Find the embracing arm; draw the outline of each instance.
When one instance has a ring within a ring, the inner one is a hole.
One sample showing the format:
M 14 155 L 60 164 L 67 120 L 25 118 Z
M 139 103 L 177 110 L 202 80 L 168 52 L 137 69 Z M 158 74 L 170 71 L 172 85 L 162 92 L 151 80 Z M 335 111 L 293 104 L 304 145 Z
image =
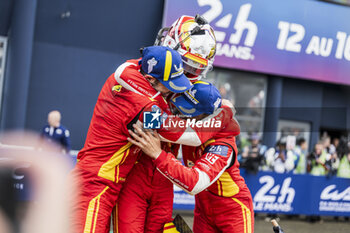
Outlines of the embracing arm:
M 190 194 L 194 195 L 202 191 L 207 188 L 220 177 L 225 170 L 231 165 L 231 162 L 234 162 L 235 156 L 235 152 L 229 146 L 221 145 L 213 145 L 208 147 L 216 148 L 222 148 L 219 150 L 224 150 L 225 156 L 221 155 L 219 151 L 206 152 L 195 162 L 194 166 L 190 168 L 186 167 L 171 154 L 164 151 L 162 151 L 160 155 L 154 161 L 157 168 L 162 174 L 175 184 Z
M 128 138 L 128 140 L 142 149 L 144 153 L 154 159 L 154 162 L 158 170 L 171 181 L 190 194 L 194 195 L 202 191 L 208 187 L 219 178 L 226 169 L 234 162 L 236 155 L 231 146 L 222 144 L 216 144 L 214 143 L 207 146 L 204 151 L 202 156 L 198 159 L 192 168 L 186 167 L 171 154 L 161 150 L 160 145 L 160 138 L 156 132 L 148 132 L 144 133 L 138 126 L 135 127 L 137 134 L 130 131 L 130 133 L 133 138 Z

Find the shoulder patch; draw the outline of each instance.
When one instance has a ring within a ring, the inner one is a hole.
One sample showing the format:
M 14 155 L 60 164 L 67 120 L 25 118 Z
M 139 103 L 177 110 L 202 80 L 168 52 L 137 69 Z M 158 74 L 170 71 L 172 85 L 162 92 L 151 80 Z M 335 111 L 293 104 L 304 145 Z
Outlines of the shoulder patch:
M 224 145 L 210 145 L 205 148 L 204 153 L 209 153 L 216 154 L 222 156 L 227 156 L 228 154 L 229 147 Z
M 120 92 L 122 88 L 122 85 L 116 85 L 112 87 L 112 91 Z
M 151 110 L 152 108 L 152 112 L 158 112 L 156 111 L 162 112 L 159 106 L 155 105 L 152 105 Z
M 61 135 L 62 133 L 62 129 L 61 128 L 57 128 L 56 130 L 56 134 Z

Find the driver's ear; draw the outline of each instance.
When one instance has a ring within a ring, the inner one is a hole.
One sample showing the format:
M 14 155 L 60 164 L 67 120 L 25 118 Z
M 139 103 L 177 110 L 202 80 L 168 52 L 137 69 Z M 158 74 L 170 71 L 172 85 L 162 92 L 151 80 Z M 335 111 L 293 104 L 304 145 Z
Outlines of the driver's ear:
M 152 83 L 155 81 L 155 78 L 150 75 L 146 74 L 144 76 L 146 79 L 147 80 Z

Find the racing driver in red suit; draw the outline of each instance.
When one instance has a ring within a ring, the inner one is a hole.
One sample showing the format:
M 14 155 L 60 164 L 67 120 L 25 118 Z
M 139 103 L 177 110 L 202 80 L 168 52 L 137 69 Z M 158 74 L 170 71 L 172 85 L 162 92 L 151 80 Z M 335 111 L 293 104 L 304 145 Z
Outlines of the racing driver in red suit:
M 134 122 L 143 121 L 144 112 L 157 111 L 161 108 L 156 100 L 125 89 L 115 79 L 112 74 L 104 84 L 98 98 L 88 132 L 84 147 L 78 154 L 77 164 L 73 171 L 72 175 L 78 187 L 78 197 L 74 203 L 74 217 L 73 224 L 74 232 L 95 233 L 108 233 L 112 209 L 116 204 L 119 193 L 128 174 L 140 154 L 140 149 L 127 142 L 128 129 L 131 129 Z M 188 90 L 192 85 L 188 79 L 183 75 L 181 56 L 175 51 L 169 48 L 160 46 L 153 46 L 144 49 L 140 67 L 139 74 L 149 81 L 150 85 L 165 95 L 171 91 L 179 93 Z M 181 138 L 181 133 L 174 137 L 170 132 L 160 132 L 164 137 Z
M 160 146 L 160 140 L 157 133 L 148 132 L 144 133 L 138 126 L 135 126 L 137 134 L 130 132 L 134 139 L 128 138 L 129 141 L 138 146 L 148 155 L 152 158 L 156 167 L 161 173 L 175 184 L 187 192 L 195 196 L 196 203 L 193 229 L 195 233 L 217 232 L 240 233 L 250 233 L 254 232 L 254 217 L 252 199 L 250 192 L 239 172 L 239 164 L 237 160 L 237 149 L 234 136 L 223 137 L 209 140 L 199 147 L 195 147 L 183 146 L 183 156 L 184 162 L 188 167 L 183 166 L 173 155 L 162 150 Z M 196 94 L 190 95 L 185 93 L 171 100 L 171 103 L 175 105 L 179 112 L 198 121 L 205 121 L 209 114 L 215 112 L 217 98 L 221 99 L 220 95 L 217 89 L 209 83 L 197 82 L 188 92 Z M 189 114 L 183 111 L 183 109 L 196 109 L 193 113 Z M 197 100 L 199 104 L 194 104 Z

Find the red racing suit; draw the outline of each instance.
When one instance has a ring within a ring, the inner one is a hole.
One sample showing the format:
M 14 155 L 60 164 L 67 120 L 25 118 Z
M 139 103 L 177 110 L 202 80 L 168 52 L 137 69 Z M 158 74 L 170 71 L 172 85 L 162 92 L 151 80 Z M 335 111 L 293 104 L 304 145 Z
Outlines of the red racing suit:
M 118 212 L 117 216 L 114 220 L 116 227 L 121 232 L 162 232 L 164 224 L 171 221 L 173 201 L 173 184 L 156 170 L 156 168 L 152 161 L 148 156 L 145 155 L 140 157 L 139 161 L 132 170 L 119 196 L 118 203 Z M 229 108 L 225 107 L 220 109 L 211 117 L 223 123 L 222 127 L 214 128 L 177 128 L 180 133 L 186 132 L 180 139 L 177 135 L 171 136 L 167 135 L 168 139 L 176 143 L 197 146 L 212 138 L 239 134 L 239 126 L 233 118 L 233 111 Z M 161 106 L 165 106 L 164 109 L 168 109 L 167 101 L 158 93 L 153 89 L 149 83 L 143 76 L 139 75 L 140 66 L 137 60 L 129 60 L 118 68 L 115 73 L 116 80 L 124 87 L 137 93 L 141 93 L 146 96 L 151 97 L 159 101 Z M 173 145 L 169 151 L 173 150 L 177 150 L 176 146 Z M 195 133 L 190 134 L 192 129 Z M 117 232 L 116 228 L 113 232 Z
M 195 195 L 195 212 L 193 229 L 194 233 L 215 232 L 249 233 L 254 232 L 254 217 L 252 199 L 250 192 L 242 176 L 240 177 L 239 164 L 236 158 L 237 150 L 234 137 L 228 137 L 215 140 L 210 140 L 201 146 L 196 148 L 187 146 L 183 146 L 183 158 L 184 162 L 188 167 L 183 166 L 172 154 L 163 151 L 154 162 L 158 170 L 175 184 L 189 193 Z
M 140 114 L 147 107 L 154 105 L 154 101 L 147 98 L 140 98 L 139 94 L 127 90 L 117 83 L 112 75 L 110 76 L 105 83 L 99 95 L 90 124 L 84 147 L 78 154 L 77 158 L 78 162 L 72 173 L 73 178 L 78 186 L 79 193 L 77 198 L 74 203 L 74 212 L 75 214 L 73 222 L 74 232 L 95 232 L 102 233 L 109 232 L 110 216 L 117 199 L 120 189 L 125 181 L 126 177 L 138 158 L 140 150 L 127 141 L 128 134 L 128 129 L 135 119 L 138 120 Z
M 126 89 L 121 86 L 115 79 L 113 73 L 106 81 L 99 95 L 90 124 L 85 144 L 82 150 L 78 153 L 77 164 L 72 173 L 72 178 L 78 186 L 79 193 L 77 198 L 74 202 L 74 217 L 73 224 L 74 232 L 85 232 L 102 233 L 109 232 L 110 216 L 113 208 L 116 204 L 117 199 L 128 174 L 141 154 L 139 149 L 127 142 L 127 137 L 129 136 L 128 129 L 132 129 L 132 124 L 143 120 L 143 112 L 148 112 L 152 110 L 154 106 L 161 108 L 161 103 L 153 99 Z M 206 134 L 198 134 L 193 130 L 188 131 L 181 129 L 174 129 L 166 128 L 158 131 L 162 137 L 168 140 L 173 140 L 181 142 L 193 138 L 196 144 L 204 140 L 200 138 Z M 136 75 L 143 77 L 138 71 Z
M 172 221 L 173 189 L 173 184 L 156 169 L 151 159 L 147 155 L 142 155 L 133 168 L 128 176 L 125 184 L 120 193 L 116 210 L 119 213 L 114 213 L 113 223 L 114 227 L 114 232 L 162 232 L 163 230 L 164 224 Z M 162 142 L 162 149 L 173 154 L 177 154 L 179 145 Z

